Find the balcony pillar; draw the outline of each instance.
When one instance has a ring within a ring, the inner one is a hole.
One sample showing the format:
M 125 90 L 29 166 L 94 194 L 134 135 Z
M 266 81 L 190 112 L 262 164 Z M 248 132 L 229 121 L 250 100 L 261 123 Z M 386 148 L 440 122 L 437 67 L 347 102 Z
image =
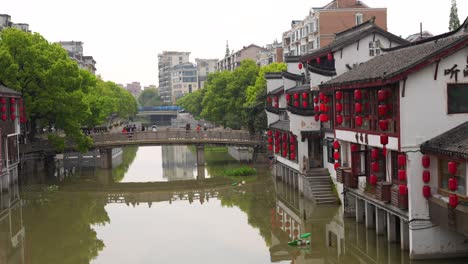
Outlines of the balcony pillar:
M 390 242 L 395 242 L 397 241 L 396 224 L 396 217 L 390 213 L 387 212 L 387 241 Z

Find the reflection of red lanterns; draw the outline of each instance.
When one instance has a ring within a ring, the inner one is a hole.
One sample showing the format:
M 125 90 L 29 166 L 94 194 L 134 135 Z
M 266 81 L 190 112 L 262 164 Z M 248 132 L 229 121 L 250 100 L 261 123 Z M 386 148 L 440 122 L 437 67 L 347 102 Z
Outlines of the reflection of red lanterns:
M 388 110 L 388 106 L 384 104 L 385 105 L 380 105 L 378 106 L 378 110 L 379 116 L 385 116 L 387 114 Z
M 378 101 L 385 101 L 387 97 L 387 92 L 384 90 L 382 89 L 378 91 Z
M 379 120 L 379 126 L 380 130 L 384 131 L 388 130 L 388 120 L 386 119 L 382 120 Z
M 448 162 L 448 171 L 450 174 L 455 175 L 457 172 L 457 163 L 452 161 Z
M 400 184 L 399 187 L 399 194 L 404 196 L 407 195 L 408 191 L 406 190 L 408 190 L 406 185 L 402 184 Z
M 405 166 L 406 164 L 406 155 L 402 154 L 399 154 L 397 160 L 399 161 L 397 162 L 399 167 Z
M 369 183 L 372 185 L 376 185 L 377 181 L 378 180 L 376 175 L 372 174 L 369 176 Z
M 355 104 L 355 112 L 357 113 L 361 113 L 362 111 L 362 104 L 358 102 L 356 103 Z
M 358 100 L 362 99 L 362 94 L 361 90 L 358 89 L 354 91 L 354 97 L 357 101 Z
M 430 165 L 430 157 L 427 155 L 423 155 L 422 158 L 422 165 L 424 168 L 428 168 Z
M 339 141 L 334 141 L 333 144 L 333 148 L 335 149 L 339 149 L 340 148 L 340 144 Z
M 371 163 L 371 166 L 372 172 L 378 172 L 379 170 L 379 163 L 375 161 Z
M 458 181 L 455 177 L 451 177 L 450 179 L 449 177 L 448 183 L 449 189 L 452 191 L 456 191 L 458 188 Z
M 339 125 L 341 125 L 343 121 L 343 116 L 341 115 L 337 115 L 336 118 L 336 123 Z
M 430 197 L 431 197 L 431 191 L 430 186 L 426 185 L 424 186 L 423 187 L 423 197 L 427 199 Z
M 335 107 L 336 112 L 341 112 L 343 108 L 343 107 L 341 103 L 337 103 L 336 102 Z
M 371 149 L 371 158 L 374 159 L 378 159 L 379 155 L 379 149 L 375 148 Z
M 449 194 L 449 206 L 452 206 L 450 207 L 455 208 L 458 204 L 458 196 L 455 194 Z
M 333 156 L 335 160 L 339 160 L 340 158 L 340 152 L 335 152 L 334 151 Z
M 428 171 L 423 171 L 423 176 L 422 176 L 424 184 L 425 183 L 429 183 L 430 181 L 430 172 Z
M 398 177 L 399 181 L 406 181 L 406 170 L 398 170 Z
M 362 118 L 362 116 L 356 116 L 355 118 L 355 122 L 357 126 L 362 126 L 362 121 L 363 123 Z
M 341 91 L 336 91 L 335 96 L 336 100 L 338 101 L 342 100 L 343 94 Z

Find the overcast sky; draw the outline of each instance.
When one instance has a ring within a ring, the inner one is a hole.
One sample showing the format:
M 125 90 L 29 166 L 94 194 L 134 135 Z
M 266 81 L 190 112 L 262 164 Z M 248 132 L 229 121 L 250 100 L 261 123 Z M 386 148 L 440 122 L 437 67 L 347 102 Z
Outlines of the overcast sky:
M 238 0 L 234 1 L 210 0 L 84 0 L 77 1 L 61 0 L 0 0 L 0 14 L 10 14 L 13 23 L 28 23 L 31 31 L 40 33 L 51 42 L 76 40 L 84 42 L 84 54 L 93 56 L 97 63 L 97 72 L 103 79 L 125 84 L 138 80 L 142 85 L 157 84 L 157 54 L 166 50 L 191 52 L 190 59 L 193 63 L 196 58 L 222 58 L 225 52 L 226 40 L 228 40 L 230 49 L 237 50 L 252 43 L 263 46 L 276 40 L 281 41 L 281 34 L 290 28 L 291 20 L 301 20 L 305 18 L 311 7 L 321 7 L 332 0 L 295 0 L 291 1 L 269 0 Z M 404 37 L 419 31 L 419 23 L 423 22 L 423 29 L 435 34 L 447 32 L 451 0 L 363 0 L 369 7 L 387 7 L 388 31 Z M 462 23 L 468 14 L 468 0 L 457 0 L 459 19 Z

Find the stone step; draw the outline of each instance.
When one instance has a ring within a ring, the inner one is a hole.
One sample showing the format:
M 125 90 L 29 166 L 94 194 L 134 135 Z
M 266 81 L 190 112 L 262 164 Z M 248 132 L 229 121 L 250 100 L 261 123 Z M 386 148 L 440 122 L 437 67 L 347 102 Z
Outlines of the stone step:
M 306 179 L 311 180 L 320 180 L 324 179 L 331 180 L 330 177 L 331 176 L 315 176 L 313 177 L 306 177 Z
M 312 190 L 316 192 L 324 191 L 328 191 L 331 192 L 332 190 L 333 189 L 329 186 L 319 186 L 317 187 L 311 187 L 311 191 Z
M 317 200 L 316 203 L 319 204 L 336 204 L 337 202 L 337 200 L 335 199 L 328 199 L 324 200 Z

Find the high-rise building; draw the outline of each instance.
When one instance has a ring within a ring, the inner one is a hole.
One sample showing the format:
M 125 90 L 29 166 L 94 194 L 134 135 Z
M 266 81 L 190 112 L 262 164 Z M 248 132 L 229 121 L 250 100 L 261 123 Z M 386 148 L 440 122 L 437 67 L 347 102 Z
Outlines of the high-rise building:
M 170 103 L 173 101 L 172 84 L 172 70 L 174 66 L 185 63 L 189 62 L 189 58 L 190 52 L 167 51 L 163 51 L 163 53 L 158 54 L 158 70 L 159 88 L 160 94 L 162 101 L 166 103 Z
M 323 47 L 331 43 L 335 37 L 335 33 L 340 32 L 369 20 L 375 16 L 375 24 L 386 31 L 387 27 L 387 12 L 386 8 L 371 8 L 359 0 L 334 0 L 323 7 L 317 8 L 312 8 L 304 20 L 293 20 L 291 24 L 291 29 L 283 33 L 283 40 L 284 56 L 299 56 L 310 52 L 315 49 Z
M 128 91 L 136 98 L 141 94 L 142 90 L 141 91 L 141 86 L 139 82 L 131 82 L 133 83 L 128 83 L 125 89 Z
M 199 88 L 203 88 L 205 83 L 207 79 L 208 74 L 216 71 L 216 65 L 218 61 L 217 59 L 201 59 L 197 58 L 195 59 L 198 73 L 198 86 Z
M 83 42 L 79 41 L 61 41 L 57 43 L 60 44 L 64 49 L 68 51 L 69 57 L 76 61 L 81 69 L 85 69 L 89 71 L 94 74 L 95 74 L 96 70 L 96 66 L 95 68 L 96 62 L 92 56 L 84 56 L 83 53 Z
M 217 70 L 222 71 L 227 70 L 232 71 L 236 68 L 240 66 L 241 61 L 245 59 L 251 59 L 257 61 L 259 57 L 260 52 L 264 52 L 268 51 L 264 48 L 259 46 L 252 44 L 250 46 L 244 47 L 240 50 L 235 52 L 229 53 L 229 49 L 227 45 L 225 57 L 217 62 Z
M 30 32 L 29 27 L 29 25 L 25 23 L 15 23 L 11 22 L 11 16 L 7 14 L 0 14 L 0 31 L 4 29 L 5 28 L 11 27 L 12 28 L 16 28 L 26 32 Z
M 197 68 L 193 63 L 187 62 L 186 63 L 180 64 L 173 66 L 171 73 L 172 79 L 172 103 L 175 103 L 177 99 L 181 97 L 185 94 L 194 92 L 199 88 L 198 83 L 198 79 Z

